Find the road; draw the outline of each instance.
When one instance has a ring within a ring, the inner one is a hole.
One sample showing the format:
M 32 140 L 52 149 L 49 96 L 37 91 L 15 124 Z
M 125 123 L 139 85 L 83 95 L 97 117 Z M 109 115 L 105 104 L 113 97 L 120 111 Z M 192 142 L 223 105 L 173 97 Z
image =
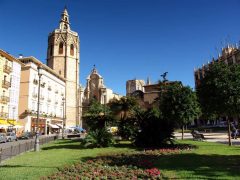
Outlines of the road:
M 228 137 L 227 133 L 201 133 L 204 135 L 205 139 L 204 141 L 211 142 L 216 142 L 221 143 L 228 144 Z M 193 139 L 192 135 L 190 134 L 192 133 L 184 133 L 184 139 Z M 232 144 L 235 145 L 239 145 L 240 147 L 240 139 L 232 139 Z M 174 135 L 177 139 L 181 139 L 181 133 L 174 133 Z

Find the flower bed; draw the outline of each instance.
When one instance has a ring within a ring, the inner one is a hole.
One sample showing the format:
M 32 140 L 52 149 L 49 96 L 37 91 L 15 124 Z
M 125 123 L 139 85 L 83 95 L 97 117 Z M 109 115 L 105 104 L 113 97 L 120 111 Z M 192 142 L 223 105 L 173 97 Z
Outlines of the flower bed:
M 114 154 L 102 155 L 95 158 L 91 158 L 86 160 L 82 162 L 77 163 L 71 166 L 67 166 L 62 168 L 56 173 L 47 177 L 43 177 L 42 180 L 51 179 L 51 180 L 60 179 L 75 179 L 73 180 L 82 179 L 162 179 L 163 175 L 159 169 L 155 165 L 156 160 L 161 156 L 165 155 L 181 153 L 182 149 L 156 149 L 154 150 L 145 150 L 137 153 L 119 154 Z

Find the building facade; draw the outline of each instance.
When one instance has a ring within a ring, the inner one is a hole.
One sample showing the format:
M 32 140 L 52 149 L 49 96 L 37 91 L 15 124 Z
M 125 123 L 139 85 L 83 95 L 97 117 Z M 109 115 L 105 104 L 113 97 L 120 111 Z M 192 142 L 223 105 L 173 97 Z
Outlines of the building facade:
M 0 50 L 0 81 L 2 84 L 0 87 L 0 95 L 1 93 L 0 100 L 0 130 L 2 126 L 3 130 L 4 129 L 11 127 L 13 128 L 17 124 L 18 118 L 19 94 L 20 86 L 20 76 L 22 63 L 14 57 L 6 52 L 2 50 Z
M 139 80 L 136 79 L 132 80 L 128 80 L 126 83 L 126 95 L 129 96 L 134 92 L 138 90 L 142 91 L 143 92 L 144 92 L 144 88 L 145 82 L 144 80 Z
M 79 75 L 80 53 L 80 43 L 78 33 L 71 30 L 70 27 L 69 17 L 66 7 L 62 13 L 59 28 L 54 30 L 53 32 L 49 34 L 48 39 L 47 61 L 47 65 L 57 74 L 62 77 L 66 79 L 66 84 L 65 88 L 66 96 L 66 127 L 81 125 L 81 111 L 79 101 L 80 103 L 79 96 Z
M 103 77 L 98 73 L 96 68 L 95 65 L 90 74 L 87 78 L 86 80 L 87 80 L 86 86 L 84 90 L 83 97 L 83 107 L 87 107 L 91 101 L 93 98 L 102 104 L 106 104 L 112 99 L 120 99 L 122 96 L 116 93 L 115 93 L 110 89 L 105 86 L 104 83 Z
M 127 96 L 131 96 L 136 98 L 137 99 L 139 104 L 144 108 L 149 108 L 155 105 L 158 100 L 159 100 L 159 96 L 161 92 L 161 86 L 164 86 L 175 83 L 182 83 L 179 81 L 166 81 L 162 83 L 157 83 L 151 84 L 149 77 L 147 80 L 147 84 L 146 85 L 144 80 L 128 80 L 126 84 L 126 88 Z
M 213 63 L 223 62 L 230 65 L 233 64 L 240 64 L 240 51 L 239 47 L 235 46 L 232 46 L 228 45 L 227 47 L 223 48 L 221 54 L 219 54 L 217 59 L 214 59 L 213 57 L 212 61 L 207 63 L 208 64 L 203 64 L 201 68 L 198 68 L 194 69 L 194 73 L 195 87 L 197 88 L 200 83 L 200 82 L 205 76 L 205 72 L 208 68 L 209 65 Z
M 20 95 L 19 116 L 21 122 L 25 128 L 24 130 L 33 132 L 36 131 L 37 123 L 37 119 L 38 95 L 39 97 L 39 112 L 40 116 L 39 121 L 39 128 L 41 133 L 46 134 L 52 133 L 60 130 L 63 126 L 64 120 L 65 98 L 65 93 L 66 80 L 50 68 L 37 59 L 33 57 L 26 57 L 18 59 L 24 64 L 21 71 Z M 39 79 L 39 75 L 38 66 L 41 70 L 40 81 Z M 40 85 L 40 93 L 37 92 Z

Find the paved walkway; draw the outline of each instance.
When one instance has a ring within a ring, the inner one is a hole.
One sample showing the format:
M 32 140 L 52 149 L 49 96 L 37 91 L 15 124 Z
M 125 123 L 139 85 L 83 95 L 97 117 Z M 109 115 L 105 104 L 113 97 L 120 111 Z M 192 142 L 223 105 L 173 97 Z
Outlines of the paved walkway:
M 201 133 L 204 135 L 205 139 L 204 141 L 211 142 L 216 142 L 221 143 L 228 144 L 228 137 L 227 133 Z M 235 145 L 239 145 L 240 147 L 240 140 L 239 138 L 237 139 L 232 139 L 232 144 Z M 193 139 L 192 135 L 190 134 L 192 133 L 184 133 L 184 139 Z M 181 139 L 181 133 L 174 133 L 174 134 L 177 139 Z

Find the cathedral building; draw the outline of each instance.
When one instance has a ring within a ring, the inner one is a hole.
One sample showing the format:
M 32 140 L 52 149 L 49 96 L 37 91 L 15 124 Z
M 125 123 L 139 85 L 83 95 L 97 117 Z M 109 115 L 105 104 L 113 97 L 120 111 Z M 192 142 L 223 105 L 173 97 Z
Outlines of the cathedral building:
M 85 89 L 84 89 L 82 101 L 83 101 L 83 108 L 86 110 L 90 103 L 93 98 L 102 104 L 106 104 L 112 99 L 120 99 L 122 96 L 118 94 L 113 92 L 112 89 L 107 88 L 104 84 L 103 78 L 98 72 L 95 65 L 90 74 L 87 78 L 87 81 Z
M 126 84 L 126 92 L 127 96 L 131 96 L 136 98 L 141 106 L 144 108 L 149 108 L 155 105 L 158 99 L 159 101 L 159 96 L 161 92 L 161 86 L 164 86 L 176 83 L 178 83 L 183 84 L 179 81 L 169 81 L 167 80 L 163 82 L 165 83 L 151 83 L 149 78 L 148 78 L 146 83 L 146 85 L 144 80 L 138 80 L 136 79 L 132 80 L 128 80 Z
M 48 39 L 47 61 L 47 65 L 60 76 L 66 79 L 66 84 L 65 88 L 66 96 L 66 104 L 65 109 L 66 115 L 65 113 L 66 119 L 66 126 L 68 127 L 70 126 L 81 125 L 81 115 L 79 91 L 79 75 L 80 53 L 80 42 L 79 38 L 78 33 L 71 30 L 70 25 L 69 17 L 66 7 L 61 15 L 61 19 L 59 24 L 59 28 L 54 30 L 53 32 L 49 34 Z

